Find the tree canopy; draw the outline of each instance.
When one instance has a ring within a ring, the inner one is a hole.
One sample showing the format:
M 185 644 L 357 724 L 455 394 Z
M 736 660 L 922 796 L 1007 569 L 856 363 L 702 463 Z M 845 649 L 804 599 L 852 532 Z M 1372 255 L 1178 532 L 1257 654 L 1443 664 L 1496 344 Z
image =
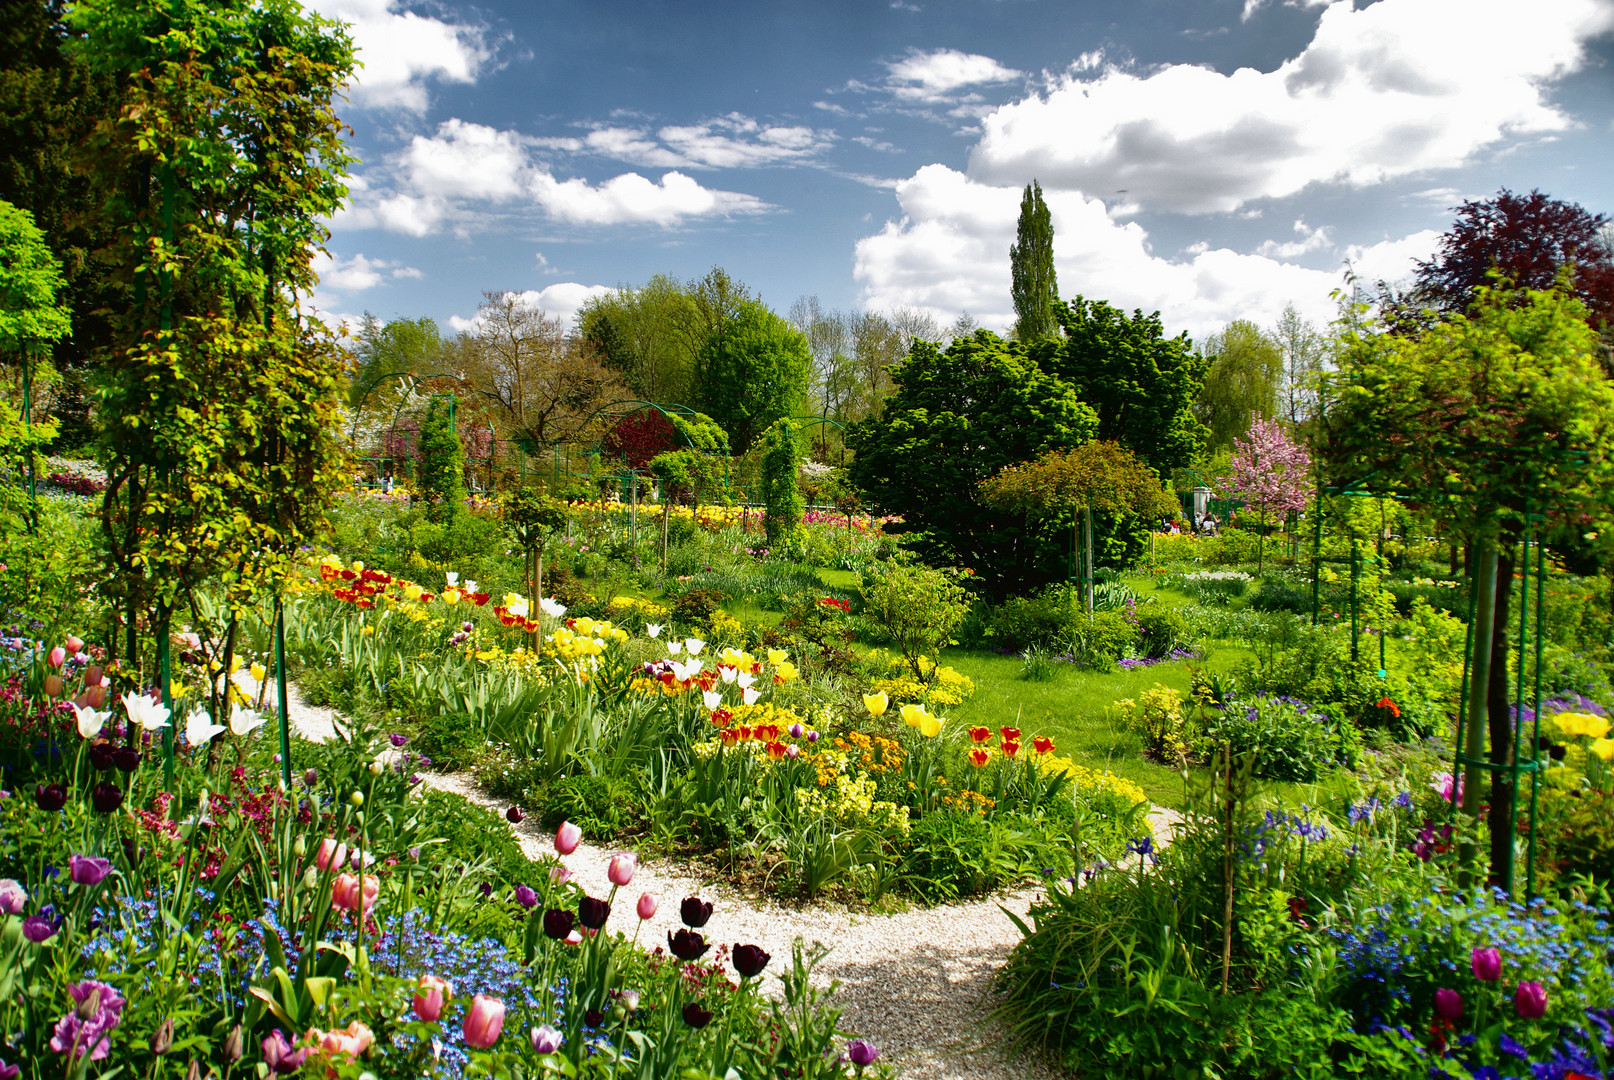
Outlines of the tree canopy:
M 1284 375 L 1284 352 L 1276 341 L 1249 320 L 1236 320 L 1206 339 L 1202 350 L 1209 361 L 1193 411 L 1196 419 L 1209 431 L 1202 448 L 1208 454 L 1231 449 L 1235 441 L 1248 432 L 1255 417 L 1276 415 L 1279 410 L 1279 394 Z
M 1040 519 L 1068 516 L 1090 505 L 1096 511 L 1154 517 L 1176 513 L 1177 501 L 1166 491 L 1158 474 L 1127 449 L 1112 441 L 1094 441 L 1070 449 L 1050 451 L 1034 460 L 1006 468 L 980 485 L 982 498 L 988 505 Z
M 1027 342 L 1057 334 L 1059 327 L 1054 308 L 1059 299 L 1053 253 L 1053 230 L 1050 212 L 1043 198 L 1041 186 L 1034 180 L 1024 189 L 1017 226 L 1017 238 L 1010 250 L 1012 297 L 1016 314 L 1015 337 Z
M 58 299 L 64 285 L 60 263 L 48 246 L 43 234 L 27 211 L 0 199 L 0 351 L 15 352 L 60 339 L 70 331 L 69 315 Z
M 736 453 L 745 453 L 768 426 L 778 419 L 804 412 L 811 359 L 806 337 L 758 301 L 746 299 L 722 320 L 706 340 L 698 356 L 698 385 L 697 406 L 726 429 Z

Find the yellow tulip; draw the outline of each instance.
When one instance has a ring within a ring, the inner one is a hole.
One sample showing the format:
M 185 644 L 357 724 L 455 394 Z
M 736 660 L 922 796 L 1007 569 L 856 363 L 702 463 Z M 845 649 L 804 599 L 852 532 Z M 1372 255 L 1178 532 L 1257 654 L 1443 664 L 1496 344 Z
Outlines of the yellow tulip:
M 934 716 L 927 715 L 920 720 L 919 729 L 922 735 L 926 737 L 936 737 L 940 732 L 942 724 L 942 719 Z
M 788 682 L 799 677 L 799 672 L 795 665 L 787 661 L 776 666 L 774 673 L 778 679 Z
M 1590 752 L 1605 762 L 1614 759 L 1614 738 L 1601 737 L 1593 741 L 1590 745 Z
M 929 715 L 923 705 L 906 704 L 901 707 L 900 714 L 905 724 L 911 728 L 918 728 L 923 720 Z
M 785 650 L 775 649 L 770 649 L 767 653 L 768 662 L 770 666 L 778 667 L 785 664 L 788 659 L 788 654 Z
M 440 594 L 440 598 L 446 605 L 455 605 L 460 598 L 460 592 L 453 588 L 447 588 Z
M 352 570 L 357 573 L 361 573 L 365 568 L 365 564 L 361 561 L 355 560 L 351 566 Z
M 874 694 L 865 694 L 862 699 L 866 709 L 871 715 L 877 717 L 883 715 L 889 705 L 889 699 L 887 693 L 882 692 Z
M 266 668 L 262 664 L 254 662 L 250 666 L 249 671 L 252 677 L 255 681 L 262 682 L 267 674 Z

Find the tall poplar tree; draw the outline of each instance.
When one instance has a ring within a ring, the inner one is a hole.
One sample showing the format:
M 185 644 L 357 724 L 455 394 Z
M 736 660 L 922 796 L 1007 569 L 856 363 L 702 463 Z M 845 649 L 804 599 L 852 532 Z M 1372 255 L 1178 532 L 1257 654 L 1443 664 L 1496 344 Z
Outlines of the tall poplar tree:
M 1013 302 L 1016 313 L 1015 334 L 1020 341 L 1027 342 L 1055 335 L 1060 328 L 1053 311 L 1058 295 L 1053 256 L 1053 230 L 1050 213 L 1044 201 L 1039 184 L 1034 179 L 1024 190 L 1017 227 L 1017 238 L 1010 251 Z

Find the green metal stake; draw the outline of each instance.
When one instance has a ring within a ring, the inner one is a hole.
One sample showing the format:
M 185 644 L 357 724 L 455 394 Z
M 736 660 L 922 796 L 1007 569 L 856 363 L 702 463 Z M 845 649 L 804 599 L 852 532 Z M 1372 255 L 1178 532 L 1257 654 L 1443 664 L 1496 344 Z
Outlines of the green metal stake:
M 1540 710 L 1541 712 L 1544 609 L 1544 600 L 1546 580 L 1545 545 L 1537 538 L 1537 576 L 1536 609 L 1534 707 L 1533 729 L 1531 743 L 1531 776 L 1530 829 L 1527 846 L 1526 901 L 1535 898 L 1535 878 L 1536 830 L 1540 768 Z M 1528 574 L 1528 564 L 1524 569 Z
M 285 635 L 283 598 L 277 594 L 275 608 L 275 664 L 279 707 L 281 772 L 284 785 L 289 792 L 291 784 L 291 771 L 289 729 L 289 700 L 285 658 Z
M 180 716 L 172 695 L 171 641 L 171 608 L 165 604 L 160 610 L 158 632 L 158 651 L 161 703 L 170 710 L 167 726 L 163 728 L 164 782 L 165 792 L 174 789 L 174 730 Z

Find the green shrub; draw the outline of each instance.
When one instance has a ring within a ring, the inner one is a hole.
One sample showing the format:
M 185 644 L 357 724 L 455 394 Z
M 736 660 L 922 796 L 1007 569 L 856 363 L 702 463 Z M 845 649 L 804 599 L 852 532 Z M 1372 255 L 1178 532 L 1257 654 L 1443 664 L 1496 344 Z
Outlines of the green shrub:
M 1015 826 L 1020 822 L 1018 815 L 1003 815 L 989 818 L 967 810 L 928 813 L 911 827 L 902 880 L 915 894 L 930 902 L 951 901 L 963 896 L 983 895 L 1019 879 L 1027 853 L 1024 833 Z
M 725 593 L 707 588 L 694 588 L 677 595 L 671 599 L 671 610 L 674 620 L 681 626 L 691 626 L 709 621 L 712 615 L 729 596 Z
M 485 734 L 475 718 L 467 712 L 433 712 L 417 719 L 415 743 L 420 752 L 431 758 L 435 767 L 445 771 L 453 771 L 473 765 L 486 744 Z
M 1115 671 L 1117 658 L 1130 654 L 1138 645 L 1138 629 L 1121 611 L 1097 612 L 1091 620 L 1080 616 L 1068 626 L 1063 642 L 1064 655 L 1081 670 L 1100 672 Z
M 1033 597 L 1014 597 L 1007 600 L 991 613 L 989 625 L 994 643 L 1001 647 L 1017 651 L 1033 647 L 1045 648 L 1056 645 L 1068 636 L 1072 623 L 1077 619 L 1077 609 L 1068 592 L 1062 589 L 1048 589 Z
M 642 810 L 635 788 L 627 779 L 602 776 L 577 775 L 562 778 L 537 795 L 545 826 L 556 827 L 563 821 L 570 821 L 583 829 L 585 835 L 600 840 L 615 839 L 638 830 L 642 820 Z
M 1158 658 L 1167 656 L 1175 649 L 1189 643 L 1187 622 L 1176 609 L 1162 605 L 1152 605 L 1136 609 L 1132 617 L 1136 624 L 1139 650 L 1145 657 Z
M 1248 605 L 1258 611 L 1275 612 L 1309 613 L 1312 605 L 1311 590 L 1309 583 L 1289 574 L 1270 574 L 1261 580 L 1249 597 Z
M 1235 755 L 1252 755 L 1256 777 L 1283 781 L 1314 782 L 1334 765 L 1346 763 L 1359 743 L 1353 726 L 1295 699 L 1258 696 L 1246 700 L 1230 698 L 1221 709 L 1209 709 L 1204 738 L 1214 746 L 1230 745 Z

